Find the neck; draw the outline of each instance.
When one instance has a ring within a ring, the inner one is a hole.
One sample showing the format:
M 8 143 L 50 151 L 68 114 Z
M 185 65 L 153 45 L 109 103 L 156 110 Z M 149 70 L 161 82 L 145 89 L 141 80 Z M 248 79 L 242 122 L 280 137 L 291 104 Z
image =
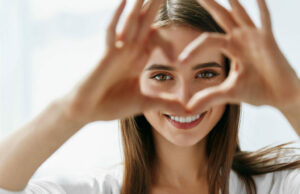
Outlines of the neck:
M 205 151 L 206 138 L 202 140 L 196 144 L 192 146 L 185 147 L 181 147 L 173 144 L 165 139 L 161 135 L 156 135 L 155 142 L 156 157 L 155 166 L 155 184 L 171 185 L 180 187 L 180 186 L 192 184 L 197 182 L 206 180 L 207 168 L 207 161 Z

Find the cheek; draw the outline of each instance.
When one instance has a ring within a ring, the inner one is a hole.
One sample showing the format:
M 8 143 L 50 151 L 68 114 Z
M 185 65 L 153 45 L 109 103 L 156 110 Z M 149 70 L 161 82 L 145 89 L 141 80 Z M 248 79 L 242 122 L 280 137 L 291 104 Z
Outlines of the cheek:
M 151 125 L 152 126 L 155 128 L 156 128 L 161 125 L 162 119 L 162 118 L 158 112 L 157 111 L 153 111 L 149 110 L 149 111 L 144 112 L 144 115 L 146 119 Z
M 143 113 L 146 119 L 152 127 L 154 131 L 152 132 L 154 132 L 154 136 L 156 136 L 155 134 L 159 134 L 167 139 L 169 138 L 167 137 L 172 136 L 168 133 L 170 133 L 169 127 L 166 122 L 165 117 L 163 115 L 156 111 L 153 111 L 149 110 L 149 111 Z
M 206 121 L 207 127 L 209 129 L 209 133 L 211 131 L 220 120 L 222 117 L 226 108 L 226 107 L 225 103 L 224 105 L 220 105 L 216 106 L 211 109 L 212 110 L 210 114 L 207 118 L 207 123 Z

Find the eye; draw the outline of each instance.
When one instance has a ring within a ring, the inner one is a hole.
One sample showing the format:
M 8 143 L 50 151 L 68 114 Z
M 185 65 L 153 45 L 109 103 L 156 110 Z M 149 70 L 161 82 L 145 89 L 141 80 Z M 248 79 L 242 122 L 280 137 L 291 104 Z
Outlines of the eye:
M 219 75 L 219 74 L 213 71 L 204 71 L 199 73 L 198 73 L 196 77 L 197 78 L 210 79 L 218 75 Z
M 160 74 L 157 74 L 151 77 L 151 79 L 156 79 L 158 81 L 165 81 L 173 79 L 172 78 L 170 75 L 162 73 L 158 73 Z

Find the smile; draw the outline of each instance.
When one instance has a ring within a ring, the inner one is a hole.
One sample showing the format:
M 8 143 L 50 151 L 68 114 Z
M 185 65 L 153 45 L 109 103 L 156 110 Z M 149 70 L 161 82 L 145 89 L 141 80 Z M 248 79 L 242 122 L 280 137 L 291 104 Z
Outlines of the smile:
M 193 128 L 199 124 L 204 117 L 206 115 L 207 111 L 200 114 L 192 116 L 187 117 L 175 116 L 168 115 L 164 114 L 164 115 L 170 123 L 174 126 L 179 129 L 189 129 Z

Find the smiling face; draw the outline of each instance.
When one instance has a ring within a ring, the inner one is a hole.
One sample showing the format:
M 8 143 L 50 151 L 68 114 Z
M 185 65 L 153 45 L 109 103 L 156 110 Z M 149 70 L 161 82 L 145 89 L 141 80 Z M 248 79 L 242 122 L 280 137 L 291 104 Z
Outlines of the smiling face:
M 226 76 L 224 62 L 224 58 L 219 51 L 213 50 L 205 50 L 192 60 L 191 64 L 184 66 L 175 63 L 171 65 L 160 49 L 156 49 L 152 54 L 141 76 L 141 83 L 144 90 L 150 91 L 156 93 L 160 93 L 164 92 L 171 94 L 176 95 L 181 102 L 187 103 L 195 93 L 205 88 L 220 84 L 225 80 Z M 188 115 L 182 112 L 170 112 L 167 110 L 149 110 L 143 113 L 146 119 L 152 125 L 154 137 L 170 142 L 175 145 L 185 147 L 194 145 L 201 141 L 213 128 L 221 118 L 225 109 L 225 105 L 219 105 L 206 110 L 199 110 L 198 115 Z M 183 26 L 175 25 L 160 28 L 159 31 L 163 37 L 172 42 L 177 57 L 187 45 L 201 34 L 201 31 Z

